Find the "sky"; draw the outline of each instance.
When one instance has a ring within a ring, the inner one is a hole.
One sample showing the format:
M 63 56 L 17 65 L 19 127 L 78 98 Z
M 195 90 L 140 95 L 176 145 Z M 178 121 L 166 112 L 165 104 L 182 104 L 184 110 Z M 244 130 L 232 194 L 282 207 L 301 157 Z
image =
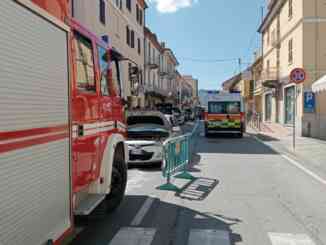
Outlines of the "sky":
M 237 73 L 240 69 L 238 58 L 241 58 L 241 69 L 244 69 L 253 59 L 253 52 L 260 47 L 260 37 L 257 31 L 261 18 L 261 8 L 267 0 L 177 0 L 147 0 L 149 7 L 146 14 L 146 24 L 152 31 L 157 34 L 160 41 L 165 41 L 167 46 L 173 50 L 180 64 L 178 69 L 181 74 L 192 75 L 199 80 L 199 89 L 218 89 L 223 82 Z

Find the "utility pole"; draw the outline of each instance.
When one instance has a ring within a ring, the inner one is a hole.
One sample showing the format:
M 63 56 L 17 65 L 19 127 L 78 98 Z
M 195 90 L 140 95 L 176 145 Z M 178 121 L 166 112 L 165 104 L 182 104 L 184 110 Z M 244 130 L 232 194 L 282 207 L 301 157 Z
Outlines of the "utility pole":
M 242 69 L 242 60 L 240 57 L 238 60 L 239 69 L 239 73 L 241 73 Z

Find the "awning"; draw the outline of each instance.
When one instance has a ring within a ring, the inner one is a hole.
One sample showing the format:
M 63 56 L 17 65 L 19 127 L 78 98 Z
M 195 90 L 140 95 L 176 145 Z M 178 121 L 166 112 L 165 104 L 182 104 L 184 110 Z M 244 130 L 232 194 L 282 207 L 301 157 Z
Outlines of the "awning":
M 326 93 L 326 75 L 324 76 L 323 76 L 315 82 L 313 83 L 312 88 L 313 92 L 316 92 L 314 93 L 325 91 Z

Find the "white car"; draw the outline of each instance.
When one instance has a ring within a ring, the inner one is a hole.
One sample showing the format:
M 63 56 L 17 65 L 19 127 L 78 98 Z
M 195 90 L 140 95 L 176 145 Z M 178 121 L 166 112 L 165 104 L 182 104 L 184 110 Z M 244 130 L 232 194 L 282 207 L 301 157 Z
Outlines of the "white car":
M 136 164 L 161 164 L 163 160 L 163 145 L 164 141 L 171 137 L 176 136 L 180 129 L 180 128 L 171 126 L 172 125 L 161 112 L 151 111 L 136 111 L 128 114 L 127 118 L 128 132 L 128 138 L 127 142 L 129 151 L 129 165 Z

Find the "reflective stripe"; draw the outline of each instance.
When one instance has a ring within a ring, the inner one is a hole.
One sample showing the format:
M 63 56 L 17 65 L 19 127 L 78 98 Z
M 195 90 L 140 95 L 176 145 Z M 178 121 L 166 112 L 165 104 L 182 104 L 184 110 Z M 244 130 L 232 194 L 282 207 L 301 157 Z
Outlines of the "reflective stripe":
M 83 136 L 87 136 L 94 135 L 98 133 L 110 131 L 114 129 L 115 128 L 114 123 L 115 125 L 114 121 L 108 121 L 104 122 L 101 122 L 89 123 L 78 125 L 73 125 L 72 128 L 72 136 L 73 138 L 77 138 L 79 137 L 78 132 L 78 127 L 81 126 L 83 127 Z

